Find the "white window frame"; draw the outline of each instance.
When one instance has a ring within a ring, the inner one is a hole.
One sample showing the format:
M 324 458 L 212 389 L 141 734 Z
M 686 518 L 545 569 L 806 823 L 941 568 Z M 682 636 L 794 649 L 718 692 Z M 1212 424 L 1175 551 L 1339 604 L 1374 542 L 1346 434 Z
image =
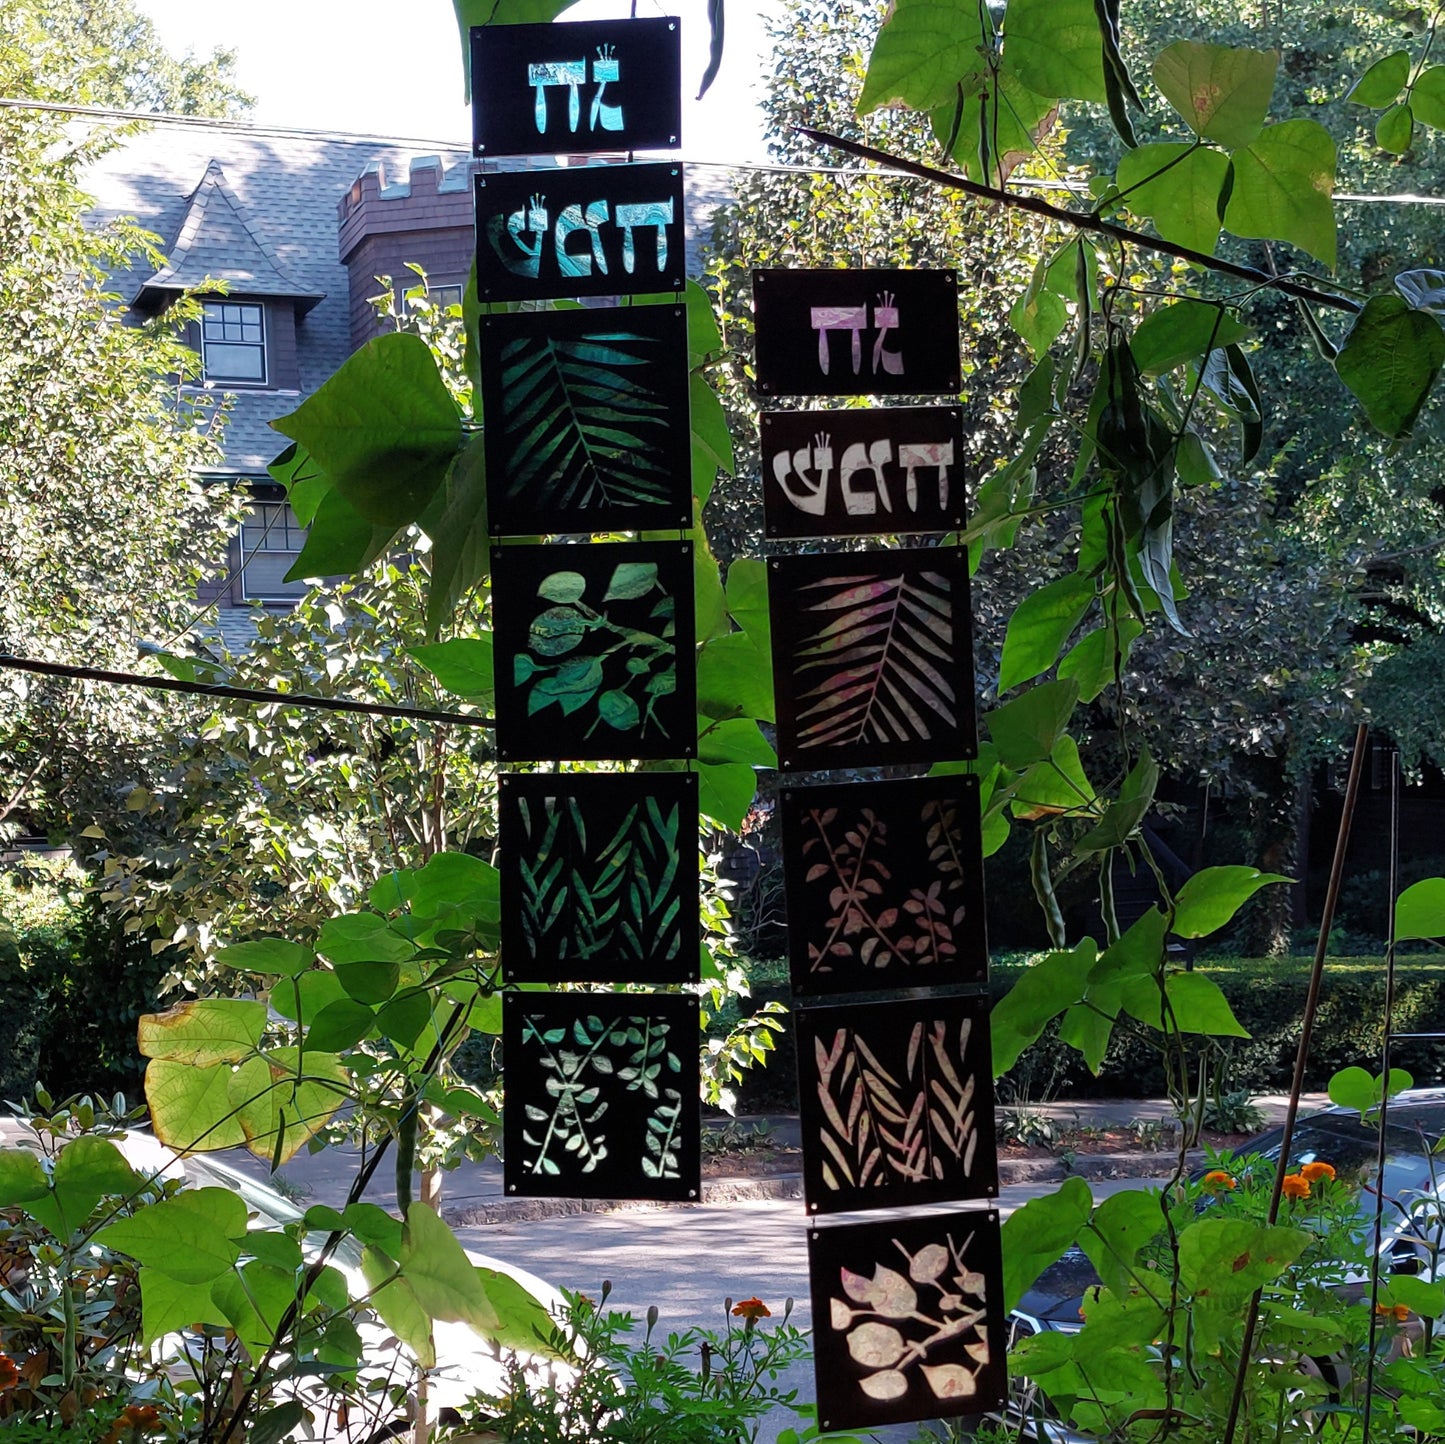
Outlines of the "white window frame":
M 307 529 L 301 525 L 286 500 L 253 496 L 242 520 L 239 539 L 241 593 L 245 600 L 277 605 L 293 603 L 309 589 L 303 582 L 281 583 L 278 579 L 274 586 L 254 582 L 254 564 L 261 558 L 284 557 L 288 562 L 278 575 L 289 571 L 305 544 Z
M 200 329 L 203 380 L 227 387 L 268 387 L 270 375 L 265 307 L 262 303 L 218 299 L 204 301 Z M 261 364 L 261 377 L 228 375 L 212 369 L 211 355 L 213 347 L 245 348 L 259 353 Z M 213 327 L 237 327 L 243 333 L 239 338 L 213 337 L 208 332 Z M 256 339 L 247 338 L 245 330 L 253 326 L 259 334 Z M 255 313 L 253 319 L 245 313 Z

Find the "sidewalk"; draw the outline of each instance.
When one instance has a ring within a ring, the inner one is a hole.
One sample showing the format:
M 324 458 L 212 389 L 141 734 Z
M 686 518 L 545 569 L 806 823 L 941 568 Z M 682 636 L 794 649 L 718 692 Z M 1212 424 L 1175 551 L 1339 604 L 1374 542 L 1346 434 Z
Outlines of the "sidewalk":
M 696 1205 L 665 1205 L 585 1199 L 507 1198 L 500 1162 L 490 1158 L 482 1163 L 465 1162 L 443 1178 L 443 1215 L 453 1225 L 498 1225 L 601 1212 L 629 1212 Z M 999 1159 L 1002 1185 L 1057 1183 L 1070 1173 L 1092 1180 L 1162 1177 L 1172 1172 L 1176 1156 L 1171 1145 L 1155 1150 L 1069 1153 L 1063 1150 L 1045 1158 Z M 279 1170 L 280 1187 L 304 1202 L 341 1204 L 361 1164 L 358 1153 L 333 1147 L 313 1156 L 303 1152 Z M 1175 1116 L 1167 1100 L 1069 1100 L 1027 1105 L 1029 1110 L 1069 1129 L 1125 1128 L 1134 1122 L 1169 1123 Z M 799 1199 L 802 1195 L 801 1154 L 794 1151 L 788 1159 L 774 1158 L 765 1176 L 741 1162 L 737 1174 L 708 1177 L 704 1182 L 702 1204 Z M 763 1133 L 778 1150 L 799 1150 L 802 1130 L 797 1114 L 733 1119 L 736 1129 Z M 1288 1100 L 1282 1094 L 1255 1098 L 1271 1129 L 1283 1122 Z M 271 1179 L 266 1162 L 238 1150 L 223 1156 L 257 1179 Z M 369 1195 L 385 1207 L 395 1206 L 392 1172 L 384 1165 Z M 1306 1094 L 1301 1101 L 1301 1115 L 1328 1104 L 1325 1094 Z M 705 1127 L 721 1132 L 728 1120 L 708 1120 Z

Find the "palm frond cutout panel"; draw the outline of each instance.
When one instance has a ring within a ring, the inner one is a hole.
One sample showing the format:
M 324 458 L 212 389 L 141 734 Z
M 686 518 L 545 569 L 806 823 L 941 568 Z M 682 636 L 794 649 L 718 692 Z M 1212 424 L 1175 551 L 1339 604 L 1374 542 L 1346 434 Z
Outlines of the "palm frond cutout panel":
M 897 1423 L 984 1413 L 999 1408 L 1008 1393 L 999 1214 L 991 1209 L 811 1229 L 808 1238 L 818 1425 L 821 1430 L 865 1429 Z
M 690 527 L 692 523 L 686 310 L 681 305 L 641 305 L 493 315 L 480 318 L 480 348 L 489 528 L 493 535 L 506 536 Z
M 504 995 L 504 1185 L 507 1195 L 694 1201 L 700 1196 L 699 1083 L 700 1006 L 694 997 L 630 993 L 523 993 Z
M 497 747 L 501 760 L 636 759 L 686 758 L 696 752 L 696 682 L 692 543 L 662 543 L 495 547 L 492 551 Z
M 998 1187 L 987 997 L 944 997 L 932 999 L 807 1008 L 795 1010 L 803 1139 L 805 1195 L 810 1214 L 994 1197 Z
M 692 773 L 619 774 L 504 774 L 500 784 L 499 818 L 502 961 L 509 982 L 695 982 L 699 974 L 699 902 L 696 851 L 699 824 L 697 775 Z
M 774 558 L 768 565 L 779 764 L 787 771 L 953 760 L 977 755 L 971 648 L 971 617 L 966 552 L 939 548 L 842 553 Z
M 829 995 L 922 986 L 985 983 L 988 976 L 978 782 L 972 775 L 781 789 L 781 814 L 791 980 L 794 996 Z

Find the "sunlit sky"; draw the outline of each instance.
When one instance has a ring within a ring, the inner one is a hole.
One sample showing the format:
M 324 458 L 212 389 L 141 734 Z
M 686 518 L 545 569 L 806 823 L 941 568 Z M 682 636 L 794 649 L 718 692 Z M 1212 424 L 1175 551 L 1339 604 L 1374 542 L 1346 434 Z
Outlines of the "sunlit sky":
M 139 8 L 152 18 L 169 50 L 207 54 L 218 45 L 237 51 L 239 83 L 258 99 L 252 119 L 269 124 L 468 144 L 471 129 L 463 95 L 458 32 L 450 0 L 416 0 L 399 5 L 393 0 L 248 0 L 236 6 L 206 5 L 193 0 L 138 0 Z M 727 12 L 727 41 L 722 71 L 703 102 L 692 101 L 707 61 L 707 25 L 703 0 L 639 0 L 638 15 L 677 14 L 682 18 L 684 97 L 684 156 L 698 160 L 737 161 L 764 159 L 755 94 L 762 67 L 763 31 L 759 13 L 779 0 L 732 0 Z M 563 18 L 605 18 L 630 14 L 630 6 L 617 0 L 584 0 Z

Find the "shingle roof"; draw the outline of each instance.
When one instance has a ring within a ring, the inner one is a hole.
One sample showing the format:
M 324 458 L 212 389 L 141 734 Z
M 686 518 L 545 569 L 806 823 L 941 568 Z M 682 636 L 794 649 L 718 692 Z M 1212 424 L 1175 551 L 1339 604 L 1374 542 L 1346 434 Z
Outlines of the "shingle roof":
M 145 280 L 133 301 L 142 310 L 158 310 L 174 295 L 213 279 L 227 281 L 232 292 L 253 296 L 295 298 L 301 315 L 324 299 L 324 293 L 306 288 L 283 271 L 264 235 L 253 229 L 245 209 L 228 184 L 219 161 L 212 159 L 192 196 L 181 228 L 168 249 L 169 261 Z
M 386 197 L 408 194 L 414 166 L 440 170 L 440 191 L 469 187 L 469 156 L 463 149 L 439 152 L 435 143 L 277 131 L 234 123 L 202 123 L 159 117 L 144 130 L 129 135 L 87 171 L 86 186 L 94 198 L 96 219 L 132 216 L 159 237 L 170 263 L 146 277 L 141 292 L 184 287 L 211 276 L 228 278 L 235 293 L 297 297 L 298 391 L 239 391 L 234 393 L 224 433 L 225 472 L 259 476 L 285 444 L 268 422 L 288 412 L 336 371 L 350 352 L 349 277 L 338 250 L 338 203 L 365 171 L 388 177 Z M 698 274 L 700 245 L 713 208 L 731 191 L 731 176 L 715 167 L 687 166 L 689 270 Z M 116 287 L 133 295 L 133 279 Z
M 87 171 L 86 188 L 94 198 L 97 220 L 129 215 L 160 237 L 163 249 L 179 239 L 214 162 L 220 169 L 235 209 L 271 267 L 304 293 L 322 298 L 296 323 L 300 390 L 236 392 L 224 433 L 225 467 L 233 474 L 261 474 L 286 443 L 267 422 L 294 409 L 300 397 L 319 387 L 344 361 L 350 350 L 349 279 L 337 247 L 337 204 L 358 175 L 372 163 L 381 160 L 393 174 L 407 174 L 413 157 L 437 154 L 436 144 L 286 133 L 234 124 L 197 124 L 160 118 L 139 134 L 130 136 Z M 451 165 L 466 159 L 460 150 L 445 157 Z M 190 267 L 173 254 L 174 268 Z M 209 198 L 205 208 L 208 223 L 213 210 Z

